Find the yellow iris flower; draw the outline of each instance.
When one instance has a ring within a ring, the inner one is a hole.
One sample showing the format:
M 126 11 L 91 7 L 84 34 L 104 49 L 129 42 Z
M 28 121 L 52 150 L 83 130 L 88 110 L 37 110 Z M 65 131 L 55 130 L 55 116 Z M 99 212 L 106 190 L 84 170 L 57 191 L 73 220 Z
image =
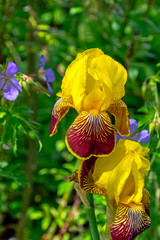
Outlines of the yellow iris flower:
M 150 162 L 144 157 L 148 154 L 149 149 L 143 147 L 137 142 L 129 140 L 123 140 L 121 139 L 118 143 L 114 151 L 109 156 L 97 158 L 93 157 L 89 159 L 82 161 L 79 167 L 78 174 L 79 183 L 81 188 L 91 193 L 100 194 L 106 196 L 111 215 L 109 221 L 112 240 L 132 240 L 139 234 L 150 226 L 151 221 L 149 215 L 149 195 L 148 191 L 144 189 L 144 180 L 145 174 L 149 171 L 150 167 Z
M 113 151 L 115 144 L 115 131 L 107 111 L 115 116 L 115 124 L 118 132 L 123 136 L 128 136 L 130 132 L 129 127 L 128 111 L 125 103 L 121 99 L 125 93 L 124 86 L 127 80 L 127 73 L 123 66 L 109 56 L 104 54 L 99 48 L 86 50 L 85 52 L 78 54 L 75 60 L 71 63 L 67 69 L 61 85 L 62 92 L 57 94 L 60 98 L 53 107 L 50 129 L 50 136 L 54 135 L 57 131 L 57 126 L 60 121 L 68 111 L 70 107 L 74 108 L 79 114 L 67 132 L 65 141 L 70 152 L 75 156 L 79 158 L 86 159 L 92 156 L 105 156 Z

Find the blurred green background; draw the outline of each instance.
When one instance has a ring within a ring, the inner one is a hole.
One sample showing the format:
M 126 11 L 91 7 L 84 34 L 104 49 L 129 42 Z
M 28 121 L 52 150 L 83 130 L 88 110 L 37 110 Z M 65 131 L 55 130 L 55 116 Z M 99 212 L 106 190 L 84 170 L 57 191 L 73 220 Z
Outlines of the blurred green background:
M 53 93 L 50 97 L 39 92 L 31 86 L 20 95 L 12 108 L 1 100 L 3 107 L 7 115 L 7 120 L 0 114 L 0 132 L 1 136 L 0 145 L 0 240 L 6 240 L 15 235 L 17 240 L 83 240 L 92 240 L 85 210 L 73 187 L 73 183 L 67 181 L 78 165 L 77 161 L 67 150 L 64 141 L 66 131 L 77 115 L 72 108 L 59 125 L 57 134 L 50 139 L 49 130 L 52 108 L 57 99 L 56 94 L 60 89 L 62 79 L 66 68 L 76 56 L 77 53 L 93 47 L 99 48 L 125 66 L 128 72 L 128 80 L 126 86 L 126 94 L 124 100 L 128 105 L 130 117 L 138 119 L 139 129 L 150 129 L 152 140 L 147 146 L 151 148 L 149 159 L 152 163 L 152 168 L 146 180 L 146 186 L 151 195 L 150 211 L 152 223 L 151 228 L 141 234 L 137 239 L 154 240 L 160 239 L 160 165 L 159 140 L 159 104 L 156 98 L 156 91 L 160 89 L 159 85 L 160 49 L 160 1 L 152 0 L 57 0 L 0 0 L 0 64 L 6 65 L 9 60 L 15 62 L 22 73 L 29 74 L 38 71 L 40 55 L 44 54 L 46 58 L 46 68 L 51 68 L 55 71 L 56 80 L 52 84 Z M 101 196 L 95 196 L 96 212 L 100 230 L 104 227 L 106 222 L 105 209 L 105 199 Z M 21 116 L 27 121 L 20 121 Z M 40 144 L 42 144 L 42 148 L 39 152 Z M 3 123 L 7 123 L 4 129 Z

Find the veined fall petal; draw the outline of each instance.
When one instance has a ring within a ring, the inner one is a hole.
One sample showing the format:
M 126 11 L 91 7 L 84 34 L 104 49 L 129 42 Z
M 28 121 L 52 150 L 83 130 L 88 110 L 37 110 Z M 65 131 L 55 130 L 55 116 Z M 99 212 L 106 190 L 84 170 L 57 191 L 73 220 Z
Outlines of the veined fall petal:
M 104 112 L 95 116 L 86 112 L 82 112 L 82 113 L 78 115 L 78 116 L 68 130 L 66 136 L 66 144 L 68 148 L 72 153 L 78 157 L 86 159 L 92 156 L 97 156 L 106 155 L 110 153 L 113 149 L 115 144 L 115 133 L 114 128 L 107 113 Z
M 73 155 L 79 158 L 86 159 L 92 156 L 104 156 L 111 153 L 113 151 L 115 143 L 115 130 L 106 111 L 108 111 L 115 116 L 117 129 L 122 135 L 129 135 L 129 128 L 128 111 L 126 105 L 120 100 L 125 94 L 124 86 L 127 79 L 127 73 L 123 66 L 110 57 L 105 55 L 100 49 L 96 48 L 87 50 L 77 55 L 76 59 L 69 65 L 64 76 L 61 87 L 62 91 L 58 96 L 62 98 L 61 102 L 65 102 L 65 107 L 61 107 L 58 103 L 58 107 L 62 109 L 57 111 L 57 102 L 53 109 L 50 132 L 50 136 L 56 133 L 56 128 L 63 115 L 68 111 L 69 107 L 73 107 L 78 112 L 78 116 L 68 130 L 66 136 L 66 143 L 69 150 Z
M 129 205 L 119 204 L 116 211 L 116 214 L 112 223 L 111 222 L 110 230 L 112 238 L 112 240 L 132 240 L 142 232 L 148 228 L 149 228 L 151 224 L 151 220 L 149 216 L 149 204 L 147 210 L 145 207 L 146 203 L 150 201 L 150 197 L 148 191 L 144 188 L 143 194 L 144 198 L 146 201 L 139 204 L 131 203 Z

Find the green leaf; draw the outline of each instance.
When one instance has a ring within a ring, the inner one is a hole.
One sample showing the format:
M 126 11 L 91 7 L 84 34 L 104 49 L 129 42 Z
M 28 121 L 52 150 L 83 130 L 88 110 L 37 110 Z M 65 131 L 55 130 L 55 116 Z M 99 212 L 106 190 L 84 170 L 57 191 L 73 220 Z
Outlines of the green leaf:
M 56 209 L 52 207 L 50 210 L 51 215 L 55 218 L 57 218 L 59 213 L 58 213 L 57 209 Z
M 0 118 L 3 118 L 6 114 L 6 112 L 0 112 Z
M 41 224 L 42 230 L 46 230 L 49 226 L 51 222 L 51 217 L 49 216 L 44 218 L 43 218 L 41 222 Z
M 70 14 L 73 15 L 80 13 L 81 13 L 83 12 L 83 8 L 81 7 L 72 7 L 70 10 Z
M 33 220 L 37 220 L 42 218 L 43 216 L 43 212 L 39 210 L 38 211 L 32 212 L 30 215 L 30 219 Z
M 58 185 L 58 190 L 57 194 L 58 196 L 62 196 L 64 192 L 67 192 L 70 186 L 70 183 L 68 182 L 63 181 L 59 183 L 61 184 Z
M 49 214 L 50 210 L 50 206 L 47 204 L 43 204 L 42 206 L 43 212 L 44 210 L 45 214 Z
M 20 185 L 24 185 L 23 186 L 28 184 L 28 181 L 25 176 L 23 171 L 19 168 L 20 166 L 19 162 L 18 164 L 7 165 L 6 167 L 0 168 L 0 176 L 5 178 L 10 179 L 16 182 Z

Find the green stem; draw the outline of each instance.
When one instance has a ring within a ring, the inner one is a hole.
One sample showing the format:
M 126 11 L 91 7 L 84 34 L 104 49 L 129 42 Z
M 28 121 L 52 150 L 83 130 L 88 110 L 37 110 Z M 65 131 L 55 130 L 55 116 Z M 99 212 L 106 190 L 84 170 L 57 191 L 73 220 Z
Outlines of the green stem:
M 155 81 L 155 92 L 154 90 L 155 98 L 155 102 L 158 109 L 159 106 L 159 101 L 158 92 L 157 83 Z
M 89 202 L 90 206 L 89 208 L 86 208 L 89 221 L 90 227 L 92 238 L 94 240 L 100 240 L 99 234 L 98 231 L 96 219 L 95 215 L 94 206 L 93 194 L 89 193 L 87 193 L 87 198 Z

